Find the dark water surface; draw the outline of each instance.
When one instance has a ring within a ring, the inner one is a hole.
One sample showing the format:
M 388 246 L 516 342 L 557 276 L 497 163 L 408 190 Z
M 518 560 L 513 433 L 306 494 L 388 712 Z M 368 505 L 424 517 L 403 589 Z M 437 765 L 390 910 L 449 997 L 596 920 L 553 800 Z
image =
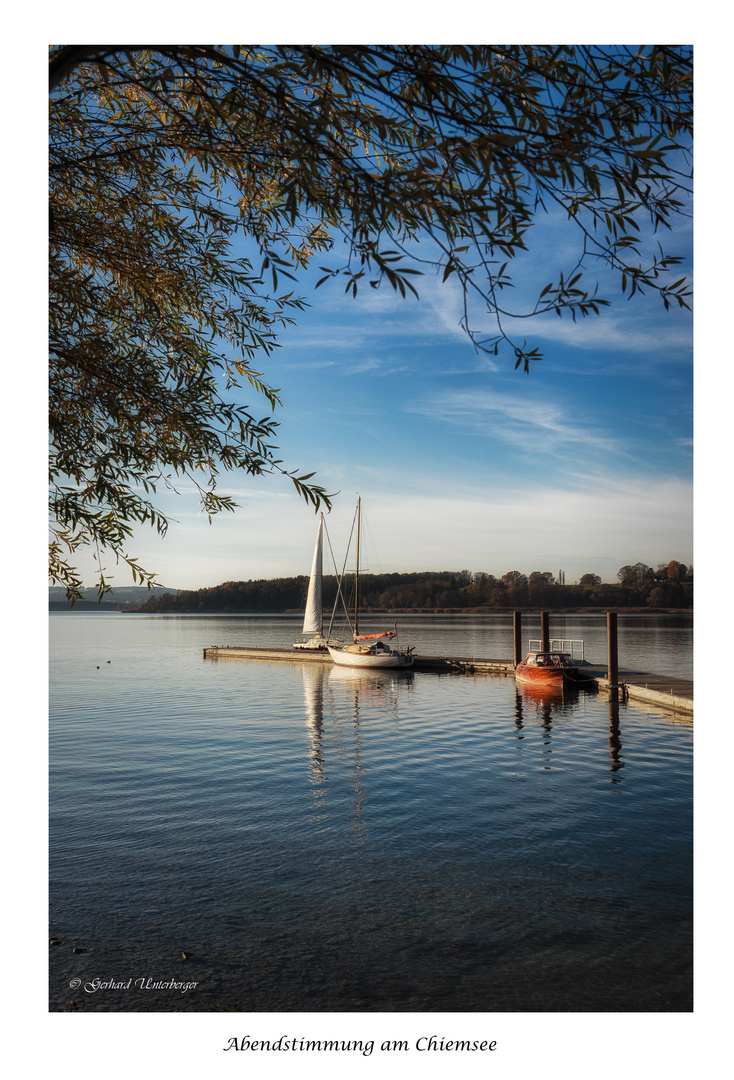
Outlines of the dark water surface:
M 90 1011 L 238 1010 L 252 1012 L 688 1011 L 692 1006 L 691 725 L 585 693 L 539 699 L 507 678 L 352 672 L 327 665 L 203 661 L 202 648 L 215 644 L 290 644 L 299 628 L 289 617 L 162 617 L 63 614 L 51 617 L 51 923 L 50 1008 Z M 415 616 L 400 636 L 423 652 L 502 657 L 511 619 Z M 637 641 L 641 656 L 619 646 L 622 664 L 659 671 L 690 663 L 690 620 L 645 615 L 620 631 Z M 574 616 L 563 636 L 594 637 Z

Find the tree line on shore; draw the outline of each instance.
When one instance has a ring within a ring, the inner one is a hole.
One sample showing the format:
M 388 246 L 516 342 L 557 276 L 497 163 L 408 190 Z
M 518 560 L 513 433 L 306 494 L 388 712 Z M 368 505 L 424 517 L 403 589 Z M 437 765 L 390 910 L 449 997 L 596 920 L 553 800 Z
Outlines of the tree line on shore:
M 565 584 L 550 572 L 535 571 L 527 575 L 515 570 L 498 577 L 485 572 L 447 571 L 360 575 L 361 606 L 368 610 L 420 610 L 466 609 L 491 610 L 531 608 L 645 608 L 650 609 L 693 608 L 693 569 L 675 560 L 654 569 L 642 563 L 621 567 L 615 583 L 605 583 L 594 573 L 583 574 L 577 584 Z M 226 582 L 214 587 L 153 595 L 134 610 L 142 612 L 224 612 L 274 613 L 303 610 L 308 582 L 306 575 L 284 578 Z M 323 580 L 324 610 L 331 610 L 337 595 L 336 576 L 326 575 Z

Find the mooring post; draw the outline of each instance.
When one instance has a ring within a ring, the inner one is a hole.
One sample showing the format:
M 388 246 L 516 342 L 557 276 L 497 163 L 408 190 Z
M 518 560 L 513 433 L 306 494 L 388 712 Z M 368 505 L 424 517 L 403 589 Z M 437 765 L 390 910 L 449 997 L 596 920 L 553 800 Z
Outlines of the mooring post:
M 549 623 L 549 613 L 546 611 L 541 611 L 541 651 L 546 652 L 550 650 Z
M 618 650 L 617 627 L 617 612 L 607 612 L 608 657 L 608 680 L 610 687 L 616 688 L 618 684 Z
M 514 666 L 516 667 L 523 660 L 522 651 L 522 615 L 521 611 L 514 611 L 513 616 L 514 644 Z

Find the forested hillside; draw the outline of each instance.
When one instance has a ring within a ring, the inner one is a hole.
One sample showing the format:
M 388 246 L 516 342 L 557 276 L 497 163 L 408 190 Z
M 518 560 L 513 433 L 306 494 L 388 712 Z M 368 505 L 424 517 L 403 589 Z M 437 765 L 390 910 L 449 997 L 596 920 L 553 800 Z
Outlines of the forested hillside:
M 680 562 L 673 561 L 654 569 L 641 563 L 620 568 L 616 583 L 604 583 L 593 573 L 584 574 L 577 584 L 559 583 L 552 573 L 536 571 L 528 575 L 512 570 L 498 578 L 491 574 L 446 571 L 377 575 L 365 574 L 359 579 L 362 607 L 369 610 L 434 610 L 461 609 L 494 610 L 532 608 L 644 608 L 648 609 L 693 608 L 693 570 Z M 226 582 L 216 587 L 153 595 L 135 610 L 144 612 L 242 612 L 265 613 L 303 610 L 308 582 L 307 576 L 286 578 Z M 326 575 L 323 584 L 324 610 L 331 610 L 336 594 L 336 578 Z

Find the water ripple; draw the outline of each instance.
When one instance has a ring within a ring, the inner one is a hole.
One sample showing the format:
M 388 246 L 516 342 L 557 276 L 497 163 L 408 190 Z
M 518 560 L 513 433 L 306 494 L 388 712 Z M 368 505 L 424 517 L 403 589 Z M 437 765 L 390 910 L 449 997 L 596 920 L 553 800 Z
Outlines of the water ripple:
M 378 675 L 348 679 L 321 665 L 214 664 L 192 659 L 191 636 L 173 622 L 126 619 L 68 625 L 51 678 L 51 869 L 52 931 L 86 942 L 83 957 L 52 951 L 51 1007 L 63 1007 L 70 978 L 79 970 L 124 977 L 164 971 L 187 947 L 199 986 L 193 1008 L 237 1008 L 249 1011 L 688 1010 L 691 1006 L 691 728 L 579 693 L 552 703 L 528 701 L 511 679 Z M 181 1005 L 164 994 L 156 998 L 93 997 L 86 1009 L 167 1011 Z

